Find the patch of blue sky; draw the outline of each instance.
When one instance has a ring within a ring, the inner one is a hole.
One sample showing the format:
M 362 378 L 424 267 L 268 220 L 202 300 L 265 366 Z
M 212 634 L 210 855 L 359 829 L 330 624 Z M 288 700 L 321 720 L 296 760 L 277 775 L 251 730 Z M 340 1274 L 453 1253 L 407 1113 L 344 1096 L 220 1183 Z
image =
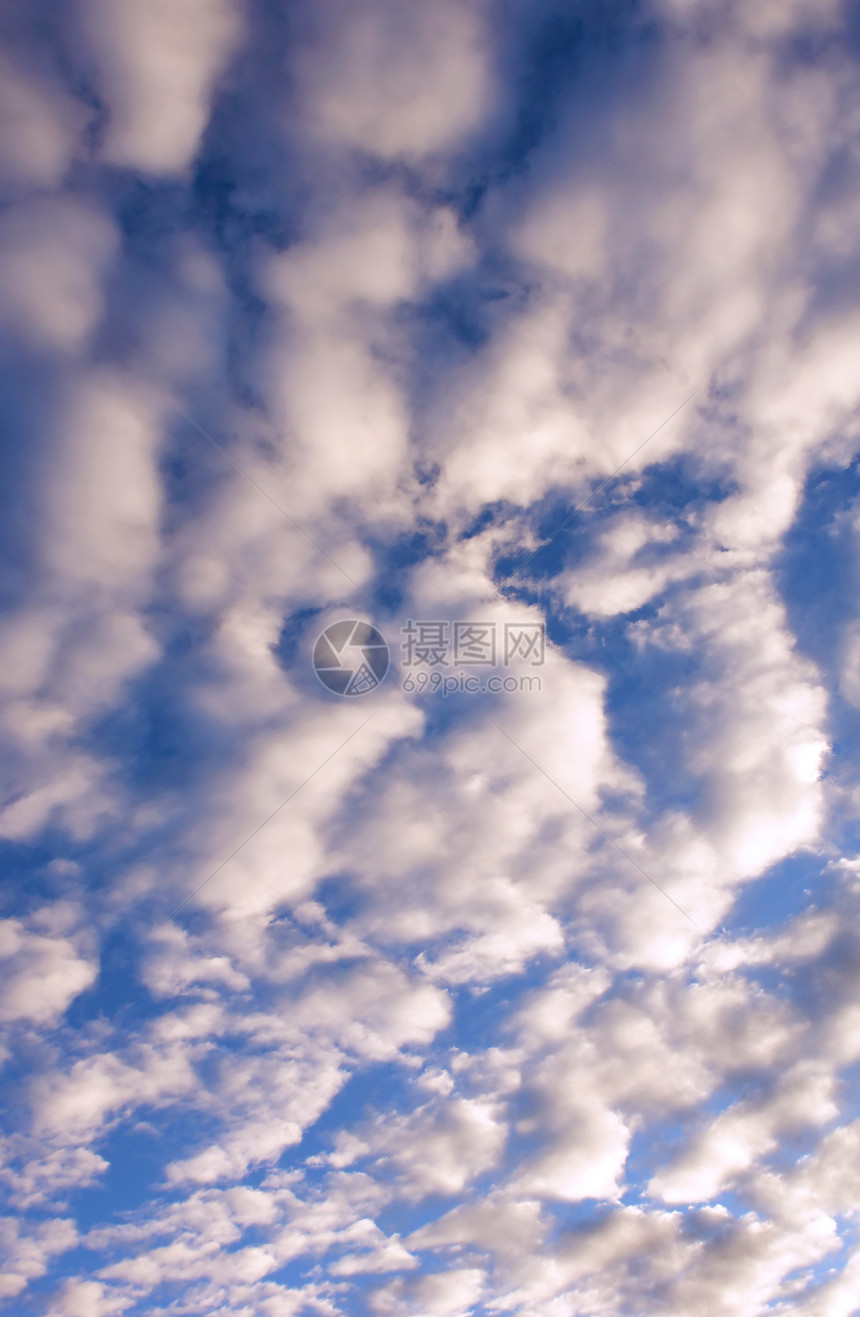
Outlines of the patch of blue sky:
M 721 927 L 730 937 L 746 937 L 774 931 L 800 912 L 829 906 L 834 897 L 835 877 L 826 859 L 814 853 L 800 853 L 783 860 L 741 887 Z M 758 972 L 760 968 L 755 966 L 753 972 Z

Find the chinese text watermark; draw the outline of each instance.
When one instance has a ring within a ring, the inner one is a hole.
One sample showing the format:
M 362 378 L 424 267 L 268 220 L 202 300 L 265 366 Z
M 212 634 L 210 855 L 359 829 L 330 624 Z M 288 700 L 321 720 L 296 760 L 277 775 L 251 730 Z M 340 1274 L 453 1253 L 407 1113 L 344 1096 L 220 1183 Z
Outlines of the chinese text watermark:
M 542 679 L 532 671 L 544 665 L 546 649 L 545 624 L 536 622 L 517 622 L 422 620 L 408 619 L 401 628 L 401 689 L 408 694 L 491 694 L 541 691 Z M 341 696 L 355 697 L 373 692 L 387 676 L 391 659 L 389 646 L 379 629 L 364 620 L 346 619 L 331 624 L 317 638 L 313 652 L 313 664 L 317 677 L 328 690 Z

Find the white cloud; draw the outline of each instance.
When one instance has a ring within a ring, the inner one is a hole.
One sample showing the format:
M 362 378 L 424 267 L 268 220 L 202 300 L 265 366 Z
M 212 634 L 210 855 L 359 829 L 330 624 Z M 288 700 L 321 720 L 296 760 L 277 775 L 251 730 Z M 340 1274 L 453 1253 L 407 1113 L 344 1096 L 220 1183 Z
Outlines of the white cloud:
M 397 1313 L 412 1314 L 430 1317 L 469 1317 L 480 1298 L 484 1287 L 482 1271 L 474 1268 L 458 1268 L 436 1275 L 428 1275 L 415 1282 L 397 1281 L 376 1292 L 371 1301 L 373 1311 L 380 1314 Z
M 644 624 L 639 634 L 671 649 L 695 650 L 702 660 L 701 676 L 688 687 L 674 690 L 673 701 L 687 713 L 688 724 L 684 739 L 686 768 L 691 780 L 699 784 L 700 802 L 690 815 L 668 815 L 659 829 L 656 850 L 663 873 L 669 865 L 686 873 L 686 883 L 678 889 L 683 907 L 700 902 L 713 920 L 720 915 L 719 888 L 757 875 L 784 857 L 815 842 L 823 819 L 822 763 L 829 748 L 825 735 L 826 695 L 815 667 L 795 651 L 782 606 L 766 571 L 742 571 L 696 589 L 662 609 L 657 624 Z M 675 622 L 679 607 L 685 616 L 679 627 Z M 701 884 L 713 885 L 710 901 Z
M 332 3 L 321 7 L 316 17 L 326 37 L 308 50 L 301 49 L 295 68 L 303 88 L 311 132 L 327 140 L 391 158 L 421 156 L 455 147 L 464 135 L 478 127 L 490 103 L 491 81 L 483 6 L 443 0 L 429 8 L 413 1 L 395 6 L 378 0 L 363 0 L 360 4 L 343 7 Z
M 116 373 L 98 370 L 81 376 L 67 391 L 49 475 L 40 492 L 42 580 L 31 598 L 6 620 L 0 640 L 5 659 L 1 681 L 13 697 L 2 717 L 9 750 L 17 760 L 17 792 L 0 813 L 0 831 L 5 837 L 32 837 L 51 818 L 60 818 L 75 836 L 91 835 L 99 820 L 117 808 L 117 789 L 106 780 L 107 765 L 80 748 L 81 730 L 116 701 L 126 683 L 157 657 L 159 649 L 139 610 L 147 603 L 159 547 L 158 537 L 161 497 L 156 468 L 160 408 L 150 395 Z
M 802 1065 L 788 1075 L 773 1099 L 762 1106 L 744 1103 L 721 1114 L 674 1164 L 658 1172 L 649 1186 L 649 1193 L 666 1202 L 704 1202 L 712 1199 L 755 1162 L 774 1149 L 780 1134 L 797 1126 L 823 1124 L 838 1115 L 832 1092 L 832 1075 Z
M 454 1097 L 439 1099 L 403 1118 L 384 1120 L 369 1136 L 371 1152 L 393 1161 L 406 1193 L 417 1198 L 429 1194 L 449 1195 L 459 1193 L 478 1176 L 497 1165 L 504 1149 L 507 1131 L 502 1111 L 496 1104 Z
M 0 176 L 15 184 L 32 187 L 50 187 L 59 184 L 79 145 L 82 132 L 89 117 L 86 107 L 63 92 L 46 77 L 26 73 L 5 56 L 0 57 L 0 120 L 4 125 L 0 155 Z
M 192 161 L 208 119 L 214 83 L 241 39 L 241 8 L 230 0 L 186 0 L 179 6 L 167 0 L 138 0 L 132 5 L 116 7 L 107 0 L 85 0 L 83 16 L 86 39 L 98 62 L 102 83 L 107 93 L 109 115 L 103 157 L 106 162 L 156 173 L 183 173 Z
M 98 207 L 67 197 L 36 198 L 6 214 L 0 227 L 0 287 L 3 297 L 2 322 L 23 340 L 37 347 L 72 352 L 85 348 L 105 308 L 101 283 L 117 252 L 118 236 L 112 220 Z
M 379 189 L 334 209 L 311 238 L 271 260 L 261 269 L 259 281 L 268 299 L 285 309 L 283 333 L 268 352 L 266 389 L 270 411 L 279 428 L 289 436 L 289 486 L 284 505 L 306 523 L 346 496 L 360 505 L 372 503 L 375 518 L 403 520 L 402 485 L 409 475 L 409 417 L 398 372 L 393 368 L 398 350 L 397 340 L 385 326 L 384 315 L 402 301 L 418 298 L 429 286 L 461 269 L 472 257 L 471 245 L 459 230 L 454 212 L 445 206 L 422 207 L 390 188 Z
M 57 1199 L 70 1190 L 88 1187 L 97 1181 L 108 1168 L 109 1163 L 101 1156 L 84 1147 L 62 1147 L 49 1152 L 37 1139 L 28 1144 L 24 1142 L 24 1148 L 36 1154 L 33 1160 L 26 1161 L 21 1157 L 19 1166 L 4 1168 L 2 1175 L 10 1184 L 12 1203 L 25 1209 Z
M 109 1317 L 125 1311 L 134 1304 L 134 1297 L 113 1292 L 99 1281 L 74 1279 L 66 1281 L 58 1301 L 49 1310 L 49 1317 Z
M 48 556 L 52 567 L 73 586 L 79 582 L 98 589 L 123 591 L 124 599 L 134 599 L 152 567 L 158 548 L 158 522 L 162 495 L 156 465 L 165 402 L 120 375 L 95 371 L 70 393 L 49 494 Z
M 621 1187 L 621 1178 L 628 1151 L 630 1132 L 618 1115 L 584 1095 L 565 1104 L 564 1117 L 567 1130 L 551 1138 L 547 1150 L 526 1164 L 516 1182 L 516 1188 L 521 1194 L 553 1200 L 576 1201 L 588 1198 L 615 1199 Z
M 146 1045 L 137 1049 L 136 1063 L 129 1063 L 113 1052 L 106 1052 L 75 1061 L 67 1071 L 55 1070 L 44 1073 L 34 1082 L 34 1133 L 65 1139 L 86 1139 L 99 1133 L 107 1121 L 120 1112 L 129 1111 L 139 1104 L 156 1105 L 194 1091 L 197 1081 L 186 1051 L 179 1047 L 157 1049 Z
M 45 1275 L 52 1257 L 75 1246 L 78 1236 L 74 1223 L 68 1219 L 58 1219 L 33 1226 L 10 1217 L 0 1218 L 0 1240 L 4 1247 L 6 1262 L 4 1273 L 0 1278 L 0 1298 L 13 1298 L 25 1290 L 30 1280 Z
M 3 980 L 0 992 L 0 1023 L 26 1021 L 40 1025 L 55 1024 L 75 998 L 95 981 L 98 970 L 90 936 L 73 931 L 71 936 L 52 936 L 39 930 L 37 917 L 28 925 L 18 919 L 0 920 L 0 960 L 3 964 Z

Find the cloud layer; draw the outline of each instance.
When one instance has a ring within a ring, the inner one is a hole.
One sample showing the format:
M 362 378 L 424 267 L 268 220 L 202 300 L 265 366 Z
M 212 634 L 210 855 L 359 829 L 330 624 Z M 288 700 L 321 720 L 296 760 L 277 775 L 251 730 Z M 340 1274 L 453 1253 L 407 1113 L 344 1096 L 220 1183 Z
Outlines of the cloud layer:
M 7 1310 L 73 1317 L 172 1313 L 570 1317 L 616 1314 L 850 1317 L 857 1309 L 858 838 L 857 377 L 857 25 L 854 5 L 656 0 L 644 5 L 360 2 L 281 7 L 249 0 L 81 2 L 2 12 L 0 290 L 6 412 L 0 686 L 3 747 L 0 1047 L 8 1114 L 0 1139 Z M 374 621 L 391 645 L 391 673 L 370 695 L 340 700 L 315 680 L 310 654 L 324 627 L 351 616 Z M 463 622 L 499 636 L 498 687 L 446 645 Z M 438 628 L 436 660 L 412 665 L 402 639 L 417 622 Z M 542 660 L 505 648 L 524 628 L 546 637 Z

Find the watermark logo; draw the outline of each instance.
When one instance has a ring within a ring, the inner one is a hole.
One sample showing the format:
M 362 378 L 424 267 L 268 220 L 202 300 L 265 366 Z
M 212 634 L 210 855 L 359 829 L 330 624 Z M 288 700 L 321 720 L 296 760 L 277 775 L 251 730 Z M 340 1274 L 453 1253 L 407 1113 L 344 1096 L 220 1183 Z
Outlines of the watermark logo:
M 390 664 L 389 648 L 380 631 L 369 623 L 352 619 L 344 619 L 331 624 L 317 638 L 313 652 L 313 667 L 320 682 L 330 691 L 340 696 L 357 697 L 369 693 L 377 688 L 385 678 Z
M 492 694 L 542 691 L 542 679 L 532 671 L 544 665 L 546 649 L 545 624 L 533 622 L 436 621 L 408 619 L 401 629 L 401 688 L 405 694 Z M 369 623 L 346 618 L 329 626 L 316 640 L 312 662 L 318 678 L 329 691 L 342 696 L 355 697 L 373 692 L 385 678 L 391 662 L 388 644 L 379 630 Z

